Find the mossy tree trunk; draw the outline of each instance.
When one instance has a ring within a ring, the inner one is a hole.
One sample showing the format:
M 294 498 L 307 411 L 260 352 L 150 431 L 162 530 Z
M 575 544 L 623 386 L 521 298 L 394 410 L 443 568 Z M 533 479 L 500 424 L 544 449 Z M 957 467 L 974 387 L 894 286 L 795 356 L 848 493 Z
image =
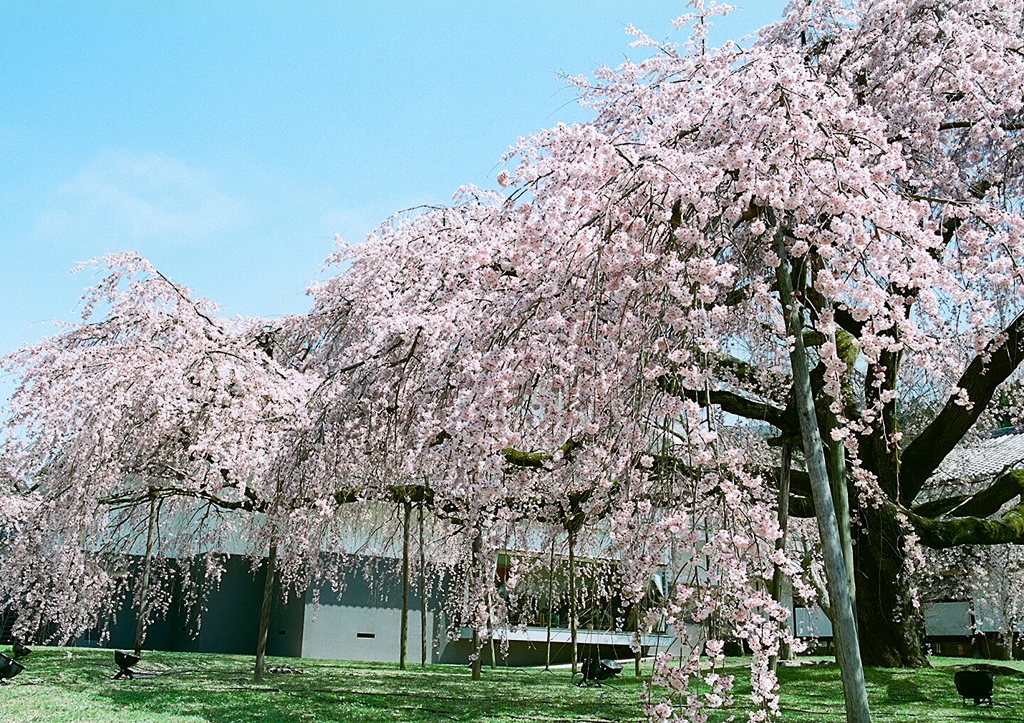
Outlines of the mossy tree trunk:
M 865 665 L 876 667 L 923 667 L 928 665 L 921 639 L 922 623 L 919 611 L 914 604 L 904 572 L 905 554 L 903 547 L 903 532 L 896 522 L 870 509 L 861 509 L 858 513 L 864 524 L 857 533 L 855 568 L 858 584 L 857 608 L 862 656 Z
M 711 373 L 729 382 L 709 392 L 688 387 L 685 380 L 668 372 L 656 381 L 663 392 L 773 427 L 781 440 L 800 440 L 807 419 L 827 431 L 835 425 L 835 403 L 841 406 L 843 418 L 860 422 L 853 461 L 842 443 L 827 433 L 821 443 L 829 455 L 826 472 L 834 506 L 838 505 L 840 543 L 847 586 L 856 591 L 857 628 L 865 663 L 907 668 L 927 664 L 920 648 L 921 612 L 914 607 L 906 579 L 905 535 L 912 530 L 923 546 L 938 549 L 961 545 L 1024 544 L 1024 472 L 1003 474 L 978 491 L 979 480 L 965 480 L 964 491 L 936 500 L 928 482 L 955 447 L 966 438 L 1024 362 L 1024 310 L 989 335 L 989 340 L 966 365 L 938 411 L 914 425 L 921 430 L 912 439 L 901 427 L 901 413 L 920 390 L 902 388 L 901 367 L 909 347 L 901 337 L 904 324 L 892 323 L 880 333 L 886 342 L 865 364 L 853 364 L 865 339 L 878 348 L 877 326 L 855 313 L 859 308 L 822 294 L 814 274 L 831 264 L 812 248 L 790 264 L 795 288 L 783 291 L 781 274 L 776 274 L 777 292 L 788 317 L 795 310 L 806 315 L 800 324 L 790 326 L 787 342 L 813 351 L 805 360 L 810 390 L 798 390 L 796 364 L 788 384 L 764 385 L 773 372 L 722 351 L 709 357 Z M 777 230 L 777 255 L 785 262 L 786 244 L 797 236 L 786 213 L 752 205 L 749 211 Z M 807 470 L 794 470 L 790 513 L 802 517 L 816 516 Z M 848 366 L 839 400 L 829 388 L 826 354 L 812 350 L 827 344 Z M 901 299 L 895 307 L 910 318 L 920 290 L 892 282 L 885 291 Z M 942 246 L 956 243 L 960 220 L 950 219 L 938 231 Z M 856 480 L 871 477 L 872 500 L 862 503 Z M 809 392 L 811 402 L 810 417 L 801 417 L 799 408 Z M 664 468 L 685 467 L 681 460 L 665 460 Z M 806 463 L 819 451 L 805 447 Z M 855 378 L 863 384 L 859 393 L 851 393 Z M 848 517 L 843 509 L 846 498 L 852 509 Z

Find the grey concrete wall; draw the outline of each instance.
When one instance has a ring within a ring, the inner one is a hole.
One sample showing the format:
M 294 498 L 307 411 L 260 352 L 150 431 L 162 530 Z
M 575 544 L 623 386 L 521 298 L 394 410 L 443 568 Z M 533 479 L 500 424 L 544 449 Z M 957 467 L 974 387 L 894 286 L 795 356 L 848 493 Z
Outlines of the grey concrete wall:
M 337 605 L 325 605 L 315 608 L 310 604 L 306 606 L 303 626 L 302 657 L 391 662 L 397 662 L 400 657 L 401 608 Z M 411 663 L 419 663 L 421 657 L 420 609 L 409 610 L 408 659 Z M 428 614 L 427 640 L 431 642 L 433 634 L 434 614 Z M 428 662 L 435 662 L 432 644 L 428 649 Z
M 179 604 L 172 604 L 165 617 L 152 621 L 147 630 L 144 649 L 190 652 L 210 652 L 240 654 L 255 654 L 259 615 L 265 579 L 265 568 L 252 572 L 249 560 L 239 556 L 230 556 L 225 562 L 225 570 L 218 588 L 211 590 L 205 601 L 198 634 L 194 636 L 195 624 L 190 618 L 192 613 Z M 293 595 L 289 601 L 275 600 L 268 638 L 267 654 L 277 656 L 301 656 L 302 648 L 305 597 Z M 135 601 L 131 598 L 105 623 L 110 632 L 105 647 L 128 649 L 133 648 L 136 625 Z M 94 631 L 83 636 L 75 643 L 84 646 L 99 645 L 100 632 Z M 181 585 L 175 582 L 171 599 L 182 600 Z
M 395 560 L 378 558 L 363 559 L 345 573 L 342 591 L 338 594 L 326 583 L 311 587 L 306 596 L 303 624 L 302 657 L 397 662 L 400 657 L 401 597 L 401 575 Z M 409 609 L 408 661 L 419 662 L 421 658 L 421 600 L 415 578 L 410 588 Z M 428 662 L 435 662 L 436 656 L 434 641 L 435 614 L 429 609 L 436 609 L 437 599 L 428 597 Z

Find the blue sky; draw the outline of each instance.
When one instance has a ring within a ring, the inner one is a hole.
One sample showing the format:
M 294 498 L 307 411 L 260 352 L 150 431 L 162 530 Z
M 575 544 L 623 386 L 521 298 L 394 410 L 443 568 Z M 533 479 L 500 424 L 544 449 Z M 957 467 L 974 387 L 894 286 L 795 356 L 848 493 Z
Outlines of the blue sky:
M 79 261 L 121 250 L 138 250 L 174 279 L 215 300 L 228 315 L 275 316 L 307 310 L 305 289 L 333 248 L 333 234 L 356 241 L 392 213 L 421 204 L 446 203 L 464 182 L 493 188 L 499 157 L 518 137 L 558 123 L 587 119 L 561 76 L 587 73 L 635 54 L 623 29 L 630 22 L 658 39 L 682 40 L 668 22 L 689 9 L 680 0 L 522 0 L 518 2 L 269 0 L 244 2 L 3 0 L 0 13 L 0 355 L 54 332 L 54 320 L 75 321 L 78 298 L 93 278 L 69 271 Z M 745 7 L 719 23 L 717 38 L 738 38 L 782 16 L 783 0 L 737 0 Z M 0 380 L 0 400 L 10 393 L 10 381 Z

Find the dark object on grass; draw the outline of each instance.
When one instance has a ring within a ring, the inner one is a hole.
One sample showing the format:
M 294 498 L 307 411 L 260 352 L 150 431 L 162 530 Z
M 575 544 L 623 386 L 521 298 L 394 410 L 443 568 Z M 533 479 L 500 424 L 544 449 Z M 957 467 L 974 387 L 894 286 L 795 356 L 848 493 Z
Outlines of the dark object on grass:
M 13 641 L 13 655 L 16 660 L 28 656 L 32 652 L 31 649 L 26 646 L 18 640 Z
M 962 670 L 955 673 L 954 680 L 957 690 L 964 702 L 968 699 L 973 699 L 976 706 L 986 702 L 988 707 L 994 706 L 992 696 L 994 684 L 994 675 L 991 671 L 977 670 Z
M 596 657 L 592 657 L 583 661 L 582 668 L 582 678 L 577 682 L 577 686 L 596 684 L 600 686 L 600 681 L 610 679 L 622 672 L 622 665 L 613 659 L 600 659 Z
M 25 669 L 25 666 L 5 654 L 0 653 L 0 683 L 6 683 L 6 679 L 12 678 Z
M 114 676 L 114 680 L 124 677 L 134 680 L 135 674 L 130 668 L 140 661 L 140 656 L 122 651 L 116 650 L 114 654 L 115 661 L 120 671 Z

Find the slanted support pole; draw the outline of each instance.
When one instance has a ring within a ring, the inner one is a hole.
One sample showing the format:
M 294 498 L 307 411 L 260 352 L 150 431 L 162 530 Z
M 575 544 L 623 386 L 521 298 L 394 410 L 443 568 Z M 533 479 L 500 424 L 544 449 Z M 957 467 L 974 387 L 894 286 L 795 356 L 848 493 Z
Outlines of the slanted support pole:
M 479 630 L 474 623 L 472 630 L 473 659 L 471 663 L 471 680 L 478 681 L 482 679 L 482 642 Z M 475 581 L 482 573 L 482 565 L 481 554 L 483 547 L 483 535 L 481 529 L 477 529 L 472 544 L 472 556 L 471 573 Z
M 833 624 L 836 640 L 837 656 L 843 684 L 847 719 L 848 723 L 870 723 L 871 719 L 845 560 L 819 427 L 814 404 L 807 351 L 803 341 L 804 323 L 802 308 L 795 298 L 790 262 L 783 232 L 780 224 L 775 233 L 775 251 L 780 261 L 776 271 L 779 293 L 791 347 L 790 355 L 794 384 L 794 400 L 800 427 L 803 450 L 812 492 L 825 563 L 826 578 L 834 616 Z
M 420 502 L 418 510 L 419 567 L 420 615 L 421 645 L 421 667 L 426 667 L 428 658 L 427 600 L 425 554 L 424 521 L 424 503 Z
M 274 592 L 276 571 L 277 543 L 272 540 L 269 549 L 268 557 L 266 563 L 266 574 L 259 623 L 255 668 L 255 681 L 260 682 L 264 679 L 265 671 L 265 661 Z
M 785 551 L 787 542 L 789 513 L 789 501 L 791 480 L 792 444 L 788 439 L 783 443 L 781 458 L 778 503 L 778 522 L 780 527 L 781 535 L 775 546 L 777 550 Z M 772 584 L 772 594 L 774 601 L 782 605 L 784 596 L 785 576 L 781 567 L 777 565 L 774 570 Z M 770 657 L 769 666 L 772 671 L 777 670 L 779 659 L 788 660 L 791 656 L 791 650 L 788 643 L 783 643 L 778 655 Z
M 402 546 L 402 595 L 400 627 L 400 669 L 405 671 L 408 667 L 407 655 L 408 649 L 410 573 L 410 541 L 411 515 L 412 503 L 407 499 L 402 502 L 403 517 L 402 522 L 403 541 Z
M 578 657 L 578 614 L 575 560 L 576 532 L 571 526 L 568 530 L 568 561 L 569 591 L 569 617 L 572 661 L 571 666 L 573 677 L 579 672 Z
M 152 560 L 159 509 L 159 503 L 154 489 L 150 487 L 150 493 L 146 547 L 140 586 L 134 647 L 135 656 L 141 655 L 145 637 L 149 614 L 151 591 Z

